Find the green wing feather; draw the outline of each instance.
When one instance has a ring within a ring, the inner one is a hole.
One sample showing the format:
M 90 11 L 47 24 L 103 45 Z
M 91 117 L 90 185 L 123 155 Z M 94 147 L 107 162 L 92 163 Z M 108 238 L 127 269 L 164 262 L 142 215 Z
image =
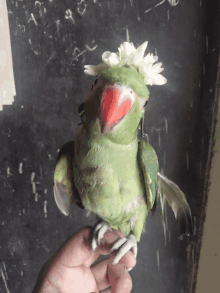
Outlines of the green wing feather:
M 68 216 L 70 208 L 70 203 L 77 204 L 81 208 L 83 208 L 78 192 L 74 185 L 73 178 L 74 174 L 73 173 L 73 165 L 72 167 L 74 156 L 74 142 L 72 141 L 64 145 L 61 149 L 58 155 L 57 161 L 54 173 L 54 195 L 55 201 L 59 209 L 64 215 Z
M 146 201 L 148 209 L 148 210 L 152 209 L 153 206 L 155 201 L 157 190 L 157 183 L 158 163 L 158 159 L 156 154 L 152 146 L 146 141 L 143 140 L 138 142 L 138 157 L 144 180 L 146 195 Z

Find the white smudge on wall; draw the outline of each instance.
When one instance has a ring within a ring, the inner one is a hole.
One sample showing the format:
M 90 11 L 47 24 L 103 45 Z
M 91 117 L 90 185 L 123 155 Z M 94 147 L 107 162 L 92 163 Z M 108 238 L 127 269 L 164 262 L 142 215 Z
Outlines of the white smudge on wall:
M 23 164 L 22 161 L 19 165 L 19 174 L 22 174 L 22 168 Z
M 47 200 L 45 200 L 44 203 L 44 210 L 45 218 L 47 218 Z
M 65 18 L 70 20 L 74 25 L 75 21 L 73 17 L 72 11 L 69 9 L 67 10 L 66 10 L 65 14 Z
M 33 181 L 35 176 L 35 174 L 36 173 L 32 172 L 31 177 L 31 181 Z
M 178 5 L 179 1 L 180 0 L 168 0 L 171 6 L 175 6 Z
M 36 192 L 36 186 L 35 182 L 32 182 L 32 190 L 35 195 Z
M 10 168 L 11 167 L 7 167 L 7 177 L 10 177 L 8 176 L 13 175 L 12 173 L 11 175 Z

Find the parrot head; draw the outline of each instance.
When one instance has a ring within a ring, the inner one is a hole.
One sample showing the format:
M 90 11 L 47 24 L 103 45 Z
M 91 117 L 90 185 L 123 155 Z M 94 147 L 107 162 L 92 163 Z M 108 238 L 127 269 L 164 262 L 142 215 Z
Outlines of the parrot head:
M 122 67 L 112 67 L 107 69 L 97 76 L 94 82 L 91 90 L 86 100 L 79 109 L 82 120 L 85 126 L 90 132 L 105 136 L 115 142 L 122 143 L 128 143 L 134 139 L 137 135 L 138 128 L 141 119 L 144 113 L 144 108 L 146 105 L 149 98 L 149 92 L 144 81 L 138 73 L 133 69 Z
M 100 135 L 110 139 L 115 142 L 123 144 L 127 144 L 137 137 L 138 127 L 141 123 L 143 131 L 143 123 L 144 107 L 149 98 L 149 92 L 146 85 L 163 85 L 168 81 L 159 73 L 164 70 L 161 67 L 162 63 L 157 63 L 153 65 L 159 58 L 149 53 L 145 57 L 144 55 L 148 42 L 146 41 L 136 49 L 133 44 L 128 41 L 122 43 L 118 49 L 117 53 L 107 51 L 102 54 L 102 61 L 104 62 L 97 65 L 85 65 L 85 73 L 89 75 L 98 75 L 90 93 L 84 104 L 82 121 L 84 125 L 84 129 L 91 135 Z

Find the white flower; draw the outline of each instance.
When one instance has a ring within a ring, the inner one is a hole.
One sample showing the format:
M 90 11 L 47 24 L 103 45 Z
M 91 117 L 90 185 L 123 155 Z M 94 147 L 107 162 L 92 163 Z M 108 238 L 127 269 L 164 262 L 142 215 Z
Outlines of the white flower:
M 132 43 L 126 42 L 122 43 L 118 49 L 118 53 L 112 53 L 108 51 L 104 52 L 102 56 L 102 61 L 105 62 L 96 66 L 92 65 L 85 65 L 85 73 L 89 75 L 96 75 L 102 71 L 110 67 L 119 66 L 119 67 L 126 66 L 133 68 L 138 71 L 138 72 L 143 78 L 146 85 L 162 85 L 167 82 L 166 78 L 159 74 L 163 70 L 162 65 L 162 63 L 158 63 L 153 65 L 158 59 L 158 57 L 153 55 L 149 53 L 144 58 L 144 55 L 148 42 L 146 41 L 136 49 Z

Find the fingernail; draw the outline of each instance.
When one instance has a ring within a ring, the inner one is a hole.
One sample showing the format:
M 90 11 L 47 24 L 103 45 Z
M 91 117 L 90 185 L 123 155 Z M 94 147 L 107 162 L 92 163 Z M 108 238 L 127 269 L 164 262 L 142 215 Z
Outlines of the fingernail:
M 133 270 L 131 269 L 133 268 L 130 268 L 126 270 L 130 271 Z

